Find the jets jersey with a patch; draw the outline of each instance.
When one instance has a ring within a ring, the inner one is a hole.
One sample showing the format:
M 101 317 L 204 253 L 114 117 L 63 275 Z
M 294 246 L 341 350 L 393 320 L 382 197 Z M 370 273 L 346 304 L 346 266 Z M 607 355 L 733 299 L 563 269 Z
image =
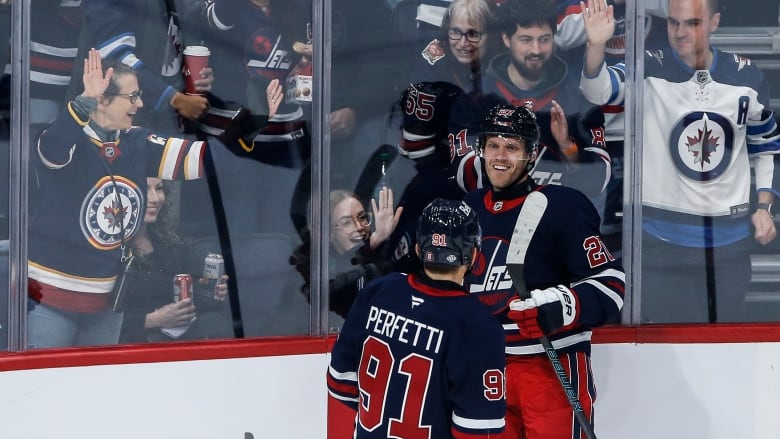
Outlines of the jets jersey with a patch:
M 647 208 L 643 215 L 645 230 L 665 240 L 692 247 L 725 245 L 749 236 L 751 170 L 750 159 L 755 158 L 755 182 L 757 190 L 773 190 L 775 170 L 772 155 L 780 151 L 780 145 L 775 118 L 769 103 L 769 88 L 761 72 L 749 59 L 717 50 L 713 50 L 713 61 L 710 70 L 694 70 L 685 65 L 672 50 L 668 49 L 646 52 L 645 60 L 643 140 L 643 184 L 642 203 Z M 623 65 L 602 68 L 595 78 L 582 77 L 581 87 L 586 97 L 593 102 L 622 105 L 625 91 Z M 710 218 L 706 223 L 702 223 L 701 216 Z
M 144 128 L 134 127 L 123 131 L 116 142 L 102 143 L 93 129 L 77 116 L 70 104 L 39 138 L 34 156 L 36 182 L 31 191 L 32 207 L 29 230 L 29 279 L 63 290 L 103 295 L 111 291 L 117 274 L 123 228 L 126 243 L 131 239 L 142 223 L 146 206 L 147 176 L 170 180 L 199 178 L 204 175 L 203 158 L 207 143 L 158 135 Z M 242 150 L 237 144 L 231 149 Z
M 616 320 L 623 305 L 625 278 L 624 271 L 603 242 L 599 233 L 600 220 L 597 211 L 583 194 L 571 188 L 553 185 L 539 187 L 525 182 L 505 191 L 495 192 L 491 189 L 483 189 L 469 193 L 464 200 L 477 212 L 483 233 L 481 251 L 476 263 L 466 278 L 468 291 L 479 299 L 503 325 L 506 338 L 506 351 L 508 355 L 533 355 L 545 352 L 538 340 L 528 338 L 520 334 L 516 323 L 507 317 L 508 303 L 517 296 L 506 263 L 507 252 L 518 216 L 528 193 L 536 189 L 547 196 L 548 204 L 534 235 L 530 241 L 524 265 L 525 280 L 528 291 L 563 285 L 573 290 L 577 299 L 577 322 L 572 329 L 551 334 L 549 338 L 557 349 L 565 351 L 590 351 L 591 328 Z
M 506 405 L 504 397 L 504 342 L 500 325 L 477 301 L 454 282 L 432 280 L 424 276 L 393 273 L 371 282 L 361 291 L 346 320 L 332 351 L 327 377 L 329 394 L 357 410 L 355 439 L 424 436 L 433 439 L 494 437 L 503 430 Z

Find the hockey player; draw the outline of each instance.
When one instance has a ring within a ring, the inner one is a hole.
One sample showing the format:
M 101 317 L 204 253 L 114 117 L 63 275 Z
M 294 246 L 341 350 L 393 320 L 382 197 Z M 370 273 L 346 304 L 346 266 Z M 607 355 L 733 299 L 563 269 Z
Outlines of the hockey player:
M 504 343 L 500 326 L 475 299 L 464 291 L 463 278 L 478 254 L 481 238 L 480 226 L 474 210 L 460 201 L 436 199 L 424 209 L 418 227 L 416 249 L 425 265 L 421 274 L 389 274 L 370 283 L 359 295 L 333 348 L 328 375 L 328 387 L 331 396 L 358 410 L 354 438 L 424 437 L 434 439 L 478 437 L 494 437 L 504 428 Z
M 135 114 L 144 105 L 136 73 L 128 67 L 118 63 L 104 72 L 99 52 L 93 48 L 84 62 L 84 90 L 52 123 L 41 135 L 36 146 L 33 162 L 36 184 L 31 190 L 32 211 L 29 229 L 28 292 L 30 299 L 27 333 L 29 346 L 34 348 L 115 344 L 118 337 L 123 314 L 112 312 L 110 300 L 124 248 L 140 227 L 145 209 L 148 175 L 168 180 L 199 178 L 203 176 L 203 155 L 207 147 L 206 143 L 165 136 L 132 125 Z M 273 116 L 282 96 L 282 89 L 277 80 L 268 86 L 269 116 Z M 254 143 L 239 138 L 223 142 L 242 152 L 241 143 L 253 149 Z M 257 130 L 265 121 L 259 120 Z
M 669 47 L 646 52 L 644 63 L 644 106 L 642 150 L 642 322 L 688 322 L 739 321 L 745 318 L 745 296 L 750 280 L 751 222 L 756 242 L 767 245 L 777 236 L 771 209 L 775 197 L 774 154 L 780 153 L 780 142 L 766 82 L 760 70 L 749 59 L 710 48 L 710 35 L 719 26 L 718 0 L 669 0 L 667 28 Z M 597 104 L 622 105 L 625 89 L 623 65 L 607 67 L 604 62 L 605 44 L 613 34 L 615 26 L 613 7 L 598 1 L 589 0 L 584 18 L 588 37 L 581 88 L 587 98 Z M 751 206 L 751 162 L 753 158 L 758 203 Z
M 575 189 L 556 185 L 538 185 L 528 174 L 538 156 L 539 130 L 534 113 L 526 108 L 500 104 L 492 107 L 484 120 L 476 151 L 485 166 L 490 187 L 469 193 L 464 200 L 476 211 L 483 229 L 483 243 L 480 255 L 466 279 L 469 292 L 477 297 L 503 325 L 506 338 L 507 370 L 507 426 L 503 438 L 580 438 L 581 433 L 565 394 L 537 338 L 542 334 L 547 335 L 556 349 L 576 390 L 586 416 L 593 422 L 593 405 L 596 395 L 590 363 L 591 328 L 617 321 L 623 302 L 625 274 L 600 238 L 598 213 L 585 196 Z M 517 301 L 511 314 L 508 308 L 516 295 L 506 264 L 507 251 L 518 215 L 528 193 L 538 191 L 547 196 L 548 206 L 529 245 L 524 271 L 527 290 L 531 291 L 532 301 Z
M 475 157 L 473 143 L 479 131 L 479 123 L 493 101 L 527 107 L 537 115 L 541 129 L 540 150 L 531 176 L 538 184 L 559 184 L 576 188 L 584 193 L 597 205 L 603 204 L 604 193 L 611 169 L 604 136 L 604 118 L 601 109 L 587 102 L 577 88 L 577 82 L 568 76 L 566 64 L 555 55 L 553 40 L 556 30 L 557 13 L 554 4 L 548 0 L 509 0 L 501 4 L 502 16 L 507 17 L 501 29 L 501 36 L 507 52 L 492 58 L 485 74 L 484 95 L 480 101 L 474 102 L 475 95 L 465 96 L 456 103 L 451 117 L 453 124 L 450 129 L 451 155 L 458 166 L 458 179 L 467 191 L 480 187 L 483 171 Z

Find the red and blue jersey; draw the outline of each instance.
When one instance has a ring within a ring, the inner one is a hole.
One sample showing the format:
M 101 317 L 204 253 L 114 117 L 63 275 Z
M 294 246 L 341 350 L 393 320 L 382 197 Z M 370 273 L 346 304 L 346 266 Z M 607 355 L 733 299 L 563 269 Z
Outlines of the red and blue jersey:
M 524 266 L 525 283 L 528 291 L 563 285 L 573 290 L 578 297 L 577 324 L 569 330 L 553 333 L 548 337 L 559 351 L 590 351 L 591 328 L 617 321 L 623 303 L 625 275 L 620 264 L 611 254 L 603 242 L 599 233 L 600 217 L 592 204 L 582 193 L 570 188 L 553 185 L 537 187 L 532 183 L 525 183 L 501 192 L 485 189 L 468 193 L 464 200 L 477 212 L 483 232 L 482 247 L 478 260 L 466 278 L 467 290 L 479 299 L 503 325 L 506 337 L 506 351 L 508 355 L 531 355 L 544 353 L 537 339 L 530 339 L 520 334 L 517 326 L 507 315 L 509 301 L 517 297 L 512 280 L 507 269 L 506 256 L 518 215 L 528 193 L 533 190 L 540 190 L 548 198 L 548 206 L 530 243 Z

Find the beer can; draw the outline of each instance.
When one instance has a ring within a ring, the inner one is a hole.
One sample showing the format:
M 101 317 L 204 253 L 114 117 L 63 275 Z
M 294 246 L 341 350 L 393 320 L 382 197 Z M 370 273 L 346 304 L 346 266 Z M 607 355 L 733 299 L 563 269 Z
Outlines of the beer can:
M 204 260 L 203 277 L 210 280 L 216 280 L 217 282 L 221 281 L 224 274 L 224 261 L 222 255 L 217 253 L 208 253 Z
M 191 275 L 187 274 L 178 274 L 174 276 L 173 285 L 173 298 L 174 302 L 178 302 L 185 299 L 190 298 L 192 294 L 192 279 Z

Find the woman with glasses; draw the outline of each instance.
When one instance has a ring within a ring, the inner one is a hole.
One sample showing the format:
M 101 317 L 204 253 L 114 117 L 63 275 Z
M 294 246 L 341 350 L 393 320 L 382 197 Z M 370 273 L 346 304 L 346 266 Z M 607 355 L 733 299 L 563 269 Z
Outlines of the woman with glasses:
M 481 72 L 491 56 L 495 54 L 498 44 L 494 31 L 497 25 L 497 12 L 495 2 L 488 0 L 455 0 L 450 4 L 444 16 L 438 37 L 427 43 L 421 52 L 414 75 L 409 82 L 432 81 L 444 81 L 452 83 L 467 92 L 481 89 Z
M 387 240 L 397 225 L 404 207 L 393 208 L 393 191 L 386 187 L 381 189 L 378 200 L 372 199 L 372 213 L 367 212 L 362 202 L 354 193 L 343 190 L 335 190 L 330 193 L 330 210 L 329 309 L 344 318 L 361 288 L 371 280 L 390 271 L 390 251 Z M 306 244 L 294 254 L 292 260 L 306 281 L 301 291 L 309 298 L 309 252 Z
M 32 348 L 115 344 L 118 338 L 123 315 L 112 311 L 112 293 L 120 267 L 120 260 L 126 256 L 129 243 L 142 226 L 147 202 L 147 176 L 169 180 L 201 178 L 204 171 L 202 160 L 208 144 L 167 136 L 133 125 L 134 115 L 144 104 L 136 72 L 121 63 L 113 63 L 104 69 L 98 50 L 92 49 L 84 62 L 83 93 L 67 104 L 65 109 L 40 136 L 31 159 L 35 181 L 30 190 L 31 205 L 28 254 L 28 345 Z M 282 96 L 282 86 L 274 80 L 266 90 L 270 108 L 269 117 L 275 114 Z M 242 151 L 241 144 L 253 147 L 253 141 L 223 139 L 222 144 Z M 267 117 L 256 120 L 256 130 L 267 124 Z M 253 138 L 252 132 L 242 137 Z

